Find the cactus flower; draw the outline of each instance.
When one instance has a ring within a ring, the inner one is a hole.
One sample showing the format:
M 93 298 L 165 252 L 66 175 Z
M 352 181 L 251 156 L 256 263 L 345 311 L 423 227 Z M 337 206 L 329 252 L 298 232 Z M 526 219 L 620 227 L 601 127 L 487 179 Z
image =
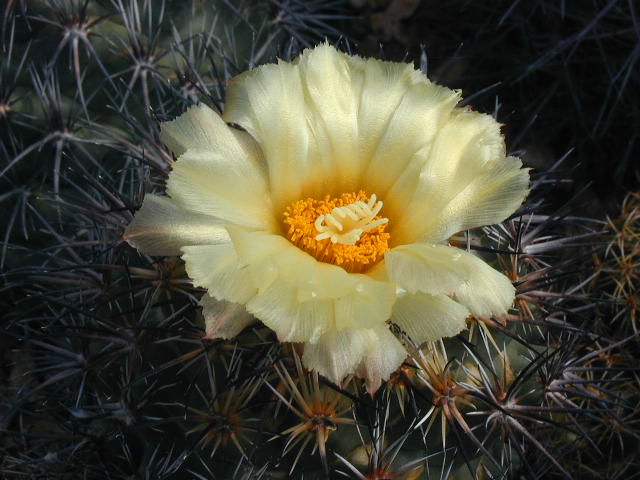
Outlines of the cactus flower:
M 161 124 L 161 139 L 178 157 L 167 180 L 166 196 L 148 194 L 123 238 L 147 255 L 182 255 L 189 277 L 207 292 L 201 300 L 208 338 L 232 338 L 256 318 L 274 331 L 281 342 L 304 342 L 303 364 L 337 383 L 350 373 L 364 378 L 371 393 L 401 365 L 408 352 L 389 327 L 395 324 L 418 344 L 452 336 L 465 329 L 467 316 L 504 316 L 512 304 L 515 290 L 508 278 L 471 253 L 449 245 L 448 240 L 455 232 L 501 222 L 520 206 L 528 191 L 529 176 L 518 158 L 507 156 L 499 125 L 491 116 L 458 107 L 461 93 L 432 83 L 411 65 L 350 56 L 326 44 L 304 51 L 295 61 L 264 65 L 231 79 L 222 116 L 203 105 L 193 107 L 175 120 Z

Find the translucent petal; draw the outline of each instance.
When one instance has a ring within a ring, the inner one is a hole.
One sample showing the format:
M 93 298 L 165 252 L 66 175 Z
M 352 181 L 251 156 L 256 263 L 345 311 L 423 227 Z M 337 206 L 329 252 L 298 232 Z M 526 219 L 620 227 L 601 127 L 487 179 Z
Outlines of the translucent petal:
M 330 329 L 360 328 L 383 323 L 389 318 L 395 297 L 395 289 L 393 284 L 374 281 L 365 278 L 361 281 L 354 281 L 351 275 L 334 275 L 315 261 L 302 267 L 300 263 L 294 263 L 288 260 L 289 255 L 282 255 L 272 260 L 277 272 L 273 281 L 267 288 L 261 290 L 247 305 L 247 309 L 276 332 L 281 340 L 316 342 L 319 335 Z
M 390 279 L 394 281 L 403 289 L 410 293 L 419 292 L 430 294 L 443 294 L 452 295 L 456 301 L 467 307 L 474 316 L 497 316 L 504 315 L 513 302 L 515 290 L 509 279 L 476 256 L 459 248 L 424 244 L 411 244 L 394 248 L 385 254 L 385 266 Z
M 437 243 L 447 239 L 453 233 L 462 230 L 500 222 L 515 211 L 527 195 L 529 179 L 528 170 L 523 169 L 519 159 L 512 157 L 505 158 L 505 148 L 499 125 L 492 117 L 470 111 L 458 110 L 440 130 L 435 140 L 428 159 L 417 176 L 417 184 L 411 200 L 393 225 L 393 237 L 396 244 L 420 241 Z
M 237 255 L 232 244 L 222 245 L 186 246 L 182 248 L 182 258 L 185 262 L 185 267 L 188 275 L 193 281 L 194 286 L 206 288 L 209 294 L 217 299 L 244 304 L 255 295 L 257 290 L 253 283 L 251 273 L 245 269 L 240 269 Z
M 382 380 L 386 380 L 402 363 L 408 354 L 402 345 L 389 330 L 386 324 L 372 328 L 358 329 L 331 330 L 321 336 L 316 344 L 306 343 L 303 358 L 303 363 L 307 368 L 315 370 L 333 382 L 339 384 L 348 374 L 357 374 L 366 379 L 368 391 L 372 394 L 376 391 Z
M 386 62 L 375 59 L 364 59 L 357 57 L 350 57 L 349 61 L 353 69 L 362 71 L 362 85 L 358 108 L 358 120 L 359 126 L 358 139 L 361 146 L 362 156 L 370 161 L 376 156 L 384 155 L 385 145 L 380 145 L 383 138 L 389 140 L 388 135 L 385 135 L 390 122 L 395 119 L 396 123 L 401 120 L 395 113 L 403 101 L 407 88 L 413 83 L 412 78 L 413 68 L 410 64 L 391 62 Z
M 355 374 L 356 367 L 366 355 L 369 343 L 375 338 L 375 334 L 370 333 L 370 329 L 346 329 L 339 331 L 331 329 L 314 344 L 306 343 L 302 362 L 307 368 L 315 370 L 338 385 L 348 374 Z
M 317 192 L 321 194 L 355 191 L 360 187 L 360 176 L 362 168 L 358 138 L 359 119 L 358 110 L 362 80 L 362 70 L 353 67 L 349 57 L 326 44 L 304 52 L 298 57 L 297 62 L 304 89 L 304 101 L 315 141 L 311 144 L 317 148 L 317 160 L 327 164 L 325 174 L 330 173 L 329 186 L 333 191 Z
M 228 126 L 217 113 L 203 103 L 196 106 L 192 106 L 181 115 L 172 121 L 160 123 L 160 139 L 176 156 L 180 156 L 188 149 L 201 149 L 215 151 L 225 151 L 231 158 L 240 157 L 249 154 L 253 156 L 259 155 L 259 148 L 249 134 Z
M 515 212 L 525 199 L 529 191 L 529 176 L 528 169 L 522 169 L 522 162 L 516 157 L 507 157 L 501 162 L 497 162 L 488 167 L 464 188 L 457 196 L 452 199 L 441 213 L 436 222 L 423 231 L 420 238 L 432 241 L 441 241 L 449 237 L 456 232 L 501 222 Z
M 247 309 L 254 315 L 275 331 L 280 341 L 307 342 L 316 342 L 320 336 L 328 329 L 332 327 L 334 315 L 333 299 L 315 299 L 301 302 L 298 298 L 298 285 L 289 283 L 285 284 L 274 282 L 248 302 Z
M 444 295 L 432 295 L 420 293 L 402 295 L 394 305 L 391 321 L 395 323 L 415 342 L 419 345 L 428 341 L 435 341 L 441 338 L 455 336 L 466 327 L 466 319 L 470 314 L 467 308 Z
M 466 262 L 464 257 L 470 255 L 461 249 L 443 245 L 432 245 L 420 243 L 398 246 L 385 253 L 385 266 L 390 279 L 396 282 L 404 289 L 410 293 L 414 293 L 418 291 L 434 294 L 451 294 L 465 281 L 471 277 L 470 265 Z
M 222 338 L 227 339 L 232 338 L 239 334 L 242 330 L 255 321 L 252 315 L 247 312 L 244 306 L 239 304 L 216 299 L 205 293 L 199 302 L 203 310 L 203 314 L 205 321 L 205 338 L 210 339 Z
M 279 236 L 234 227 L 229 229 L 230 235 L 243 269 L 252 272 L 254 284 L 260 291 L 247 305 L 247 309 L 271 328 L 275 330 L 280 338 L 290 341 L 315 341 L 320 334 L 330 328 L 341 329 L 382 324 L 389 318 L 395 297 L 395 286 L 389 282 L 375 280 L 363 274 L 349 274 L 339 267 L 317 261 Z
M 273 231 L 278 229 L 273 213 L 264 175 L 255 161 L 247 155 L 233 154 L 223 150 L 189 149 L 181 155 L 175 164 L 167 182 L 167 192 L 175 202 L 190 210 L 218 217 L 226 221 L 249 227 Z
M 381 108 L 378 104 L 385 105 L 385 117 L 373 117 L 376 121 L 377 132 L 370 132 L 365 129 L 361 132 L 361 137 L 366 154 L 367 165 L 363 180 L 367 190 L 376 193 L 385 204 L 384 211 L 387 216 L 396 219 L 405 208 L 417 184 L 418 173 L 429 157 L 433 142 L 437 133 L 448 120 L 452 111 L 460 99 L 459 92 L 433 84 L 423 75 L 408 67 L 400 78 L 389 80 L 395 80 L 392 88 L 376 92 L 376 97 L 362 102 L 360 116 L 363 121 Z M 367 62 L 368 70 L 384 68 L 379 61 L 371 60 Z M 380 73 L 371 73 L 370 77 L 379 77 Z M 363 89 L 368 95 L 374 93 Z
M 304 88 L 297 66 L 284 62 L 280 62 L 276 65 L 265 65 L 235 77 L 229 81 L 227 92 L 227 100 L 223 117 L 226 121 L 240 125 L 248 131 L 257 141 L 263 150 L 268 167 L 272 200 L 277 211 L 281 211 L 290 203 L 301 198 L 303 193 L 308 191 L 310 180 L 324 177 L 317 156 L 317 146 L 308 122 L 308 114 L 304 99 Z
M 209 245 L 229 242 L 229 237 L 219 218 L 187 210 L 175 204 L 171 199 L 151 194 L 146 194 L 141 207 L 136 213 L 133 219 L 122 236 L 127 242 L 147 255 L 180 255 L 182 245 Z
M 426 77 L 407 65 L 349 56 L 326 44 L 304 52 L 294 64 L 284 62 L 259 67 L 232 80 L 229 86 L 224 115 L 225 120 L 242 125 L 263 147 L 270 174 L 271 191 L 277 211 L 289 203 L 307 196 L 315 197 L 352 191 L 363 186 L 380 197 L 384 196 L 410 164 L 415 164 L 412 178 L 425 160 L 433 137 L 459 100 L 459 93 L 430 83 Z
M 229 226 L 228 231 L 236 252 L 241 260 L 241 266 L 243 267 L 260 264 L 266 260 L 271 260 L 278 253 L 289 249 L 300 253 L 298 262 L 306 264 L 313 261 L 313 259 L 298 249 L 282 236 L 263 232 L 259 232 L 236 226 Z
M 399 368 L 407 357 L 407 353 L 404 347 L 386 326 L 379 326 L 368 330 L 376 336 L 371 339 L 364 359 L 359 364 L 355 373 L 359 376 L 365 379 L 368 392 L 372 395 L 376 392 L 383 380 L 387 380 L 393 372 Z
M 345 328 L 364 328 L 387 321 L 391 314 L 391 310 L 396 298 L 395 287 L 392 283 L 371 280 L 367 275 L 360 281 L 350 284 L 348 293 L 336 299 L 335 304 L 335 325 L 338 330 Z
M 454 292 L 454 299 L 467 307 L 474 316 L 491 317 L 500 317 L 506 314 L 513 303 L 515 295 L 515 289 L 511 281 L 504 275 L 493 268 L 482 260 L 468 253 L 465 257 L 471 269 L 471 277 Z

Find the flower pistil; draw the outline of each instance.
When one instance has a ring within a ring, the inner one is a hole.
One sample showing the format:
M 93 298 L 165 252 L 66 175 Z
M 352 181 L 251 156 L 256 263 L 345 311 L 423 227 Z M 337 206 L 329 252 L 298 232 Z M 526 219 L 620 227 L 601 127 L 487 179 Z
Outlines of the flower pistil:
M 308 198 L 293 203 L 286 208 L 284 214 L 284 222 L 287 227 L 287 236 L 291 242 L 320 261 L 340 266 L 350 273 L 362 273 L 380 260 L 388 249 L 390 234 L 384 231 L 389 220 L 379 215 L 383 204 L 374 194 L 368 197 L 364 191 L 347 193 L 333 198 L 327 195 L 323 200 Z

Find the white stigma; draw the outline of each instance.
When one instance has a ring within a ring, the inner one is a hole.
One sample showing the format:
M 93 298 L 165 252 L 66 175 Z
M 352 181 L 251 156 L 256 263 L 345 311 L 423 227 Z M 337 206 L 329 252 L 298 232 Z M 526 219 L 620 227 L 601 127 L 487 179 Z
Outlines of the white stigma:
M 387 218 L 374 219 L 381 209 L 383 205 L 382 201 L 375 202 L 377 199 L 374 193 L 367 203 L 361 201 L 357 201 L 347 205 L 333 208 L 330 214 L 323 215 L 319 215 L 315 221 L 314 226 L 319 233 L 314 239 L 320 241 L 329 238 L 333 244 L 338 243 L 349 245 L 354 245 L 360 238 L 361 234 L 388 222 Z

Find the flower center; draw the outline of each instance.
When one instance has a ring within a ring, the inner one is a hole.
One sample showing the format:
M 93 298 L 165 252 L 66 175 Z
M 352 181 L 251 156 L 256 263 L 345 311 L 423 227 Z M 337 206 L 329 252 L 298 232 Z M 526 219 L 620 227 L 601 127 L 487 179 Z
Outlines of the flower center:
M 359 273 L 367 270 L 383 257 L 385 251 L 389 249 L 388 242 L 390 234 L 384 231 L 389 220 L 378 215 L 383 205 L 381 201 L 377 201 L 375 193 L 369 199 L 363 190 L 356 193 L 346 193 L 334 198 L 327 196 L 321 200 L 310 198 L 300 200 L 285 208 L 284 217 L 288 237 L 291 242 L 320 261 L 337 265 L 352 273 Z

